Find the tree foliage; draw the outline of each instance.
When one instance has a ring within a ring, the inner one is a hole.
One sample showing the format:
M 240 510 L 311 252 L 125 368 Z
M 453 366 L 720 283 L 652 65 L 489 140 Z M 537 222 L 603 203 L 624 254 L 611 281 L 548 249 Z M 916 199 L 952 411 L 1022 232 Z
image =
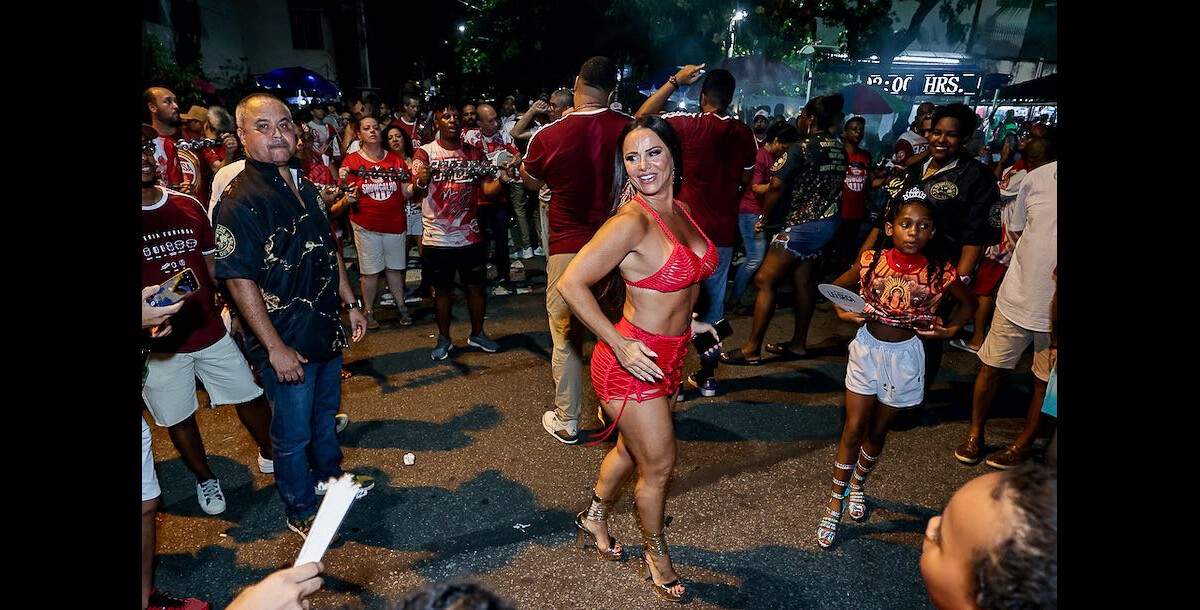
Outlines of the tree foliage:
M 185 66 L 179 66 L 170 52 L 154 36 L 142 35 L 142 61 L 141 65 L 143 89 L 152 86 L 161 86 L 169 89 L 175 94 L 181 108 L 187 109 L 192 105 L 201 105 L 205 103 L 204 97 L 194 84 L 195 80 L 203 77 L 199 59 Z

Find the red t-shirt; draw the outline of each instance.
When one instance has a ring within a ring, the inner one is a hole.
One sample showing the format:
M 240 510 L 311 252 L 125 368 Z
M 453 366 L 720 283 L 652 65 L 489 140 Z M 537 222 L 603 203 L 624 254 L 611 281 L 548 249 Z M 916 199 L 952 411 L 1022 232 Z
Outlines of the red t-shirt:
M 751 182 L 752 185 L 768 183 L 770 178 L 770 169 L 776 159 L 764 148 L 759 148 L 756 153 L 755 166 Z M 757 215 L 761 214 L 761 198 L 748 187 L 743 192 L 739 205 L 739 214 L 752 214 Z
M 219 162 L 224 164 L 226 156 L 226 149 L 222 146 L 218 146 L 201 149 L 203 160 L 211 170 L 213 162 Z
M 348 179 L 349 185 L 359 184 L 359 203 L 351 207 L 350 218 L 352 222 L 370 231 L 393 234 L 405 233 L 407 228 L 402 189 L 402 182 L 393 178 L 366 178 L 351 173 Z M 368 160 L 361 149 L 344 157 L 341 167 L 348 169 L 375 169 L 408 170 L 408 166 L 401 157 L 393 152 L 385 150 L 383 160 L 376 162 Z
M 175 141 L 179 136 L 166 136 L 160 135 L 154 140 L 156 147 L 154 155 L 156 163 L 156 175 L 159 185 L 172 185 L 177 186 L 184 183 L 184 177 L 179 163 L 178 152 Z
M 477 243 L 481 240 L 478 218 L 479 179 L 464 174 L 463 170 L 468 163 L 479 163 L 485 158 L 480 150 L 469 146 L 450 148 L 443 146 L 439 138 L 418 148 L 414 153 L 413 162 L 414 169 L 427 164 L 431 170 L 430 182 L 426 197 L 422 200 L 423 244 L 441 247 L 462 247 Z
M 717 247 L 733 247 L 738 236 L 737 216 L 741 197 L 739 190 L 743 172 L 755 168 L 757 147 L 752 130 L 740 121 L 728 116 L 720 116 L 711 112 L 696 113 L 673 112 L 662 115 L 675 130 L 681 142 L 683 161 L 683 185 L 676 198 L 689 205 L 695 222 Z
M 547 211 L 550 255 L 576 253 L 586 244 L 609 217 L 612 207 L 613 164 L 617 156 L 617 141 L 620 131 L 633 120 L 629 115 L 606 108 L 573 113 L 549 124 L 531 136 L 523 164 L 527 173 L 537 180 L 545 182 L 551 193 L 550 205 Z
M 417 131 L 417 123 L 409 124 L 400 118 L 391 120 L 390 124 L 398 127 L 404 131 L 411 141 L 411 144 L 414 150 L 424 144 L 421 140 L 420 135 Z
M 214 285 L 205 260 L 205 255 L 213 255 L 216 250 L 214 232 L 203 206 L 194 197 L 164 188 L 160 199 L 152 205 L 142 207 L 142 287 L 160 284 L 186 268 L 191 268 L 201 286 L 196 294 L 186 298 L 184 306 L 170 320 L 173 331 L 165 337 L 152 340 L 151 347 L 153 351 L 163 353 L 181 353 L 192 352 L 211 346 L 225 334 L 224 325 L 214 305 Z
M 500 152 L 506 151 L 515 156 L 520 154 L 515 141 L 508 131 L 500 129 L 491 136 L 483 136 L 481 129 L 467 129 L 462 132 L 462 142 L 469 146 L 479 149 L 484 152 L 488 161 L 493 162 Z M 480 198 L 480 204 L 485 205 L 493 203 L 486 198 Z
M 875 260 L 875 250 L 868 249 L 860 255 L 860 294 L 866 303 L 876 310 L 869 317 L 886 325 L 912 329 L 914 322 L 929 321 L 934 317 L 947 286 L 957 278 L 955 267 L 947 261 L 931 275 L 928 260 L 922 255 L 917 255 L 911 265 L 907 266 L 900 260 L 903 256 L 892 249 L 884 250 L 878 261 Z M 870 285 L 862 285 L 865 280 Z
M 868 169 L 871 163 L 871 156 L 861 149 L 855 149 L 847 158 L 848 163 L 845 181 L 843 185 L 842 206 L 841 210 L 843 220 L 862 220 L 865 215 L 865 203 L 867 191 L 867 183 L 869 179 Z

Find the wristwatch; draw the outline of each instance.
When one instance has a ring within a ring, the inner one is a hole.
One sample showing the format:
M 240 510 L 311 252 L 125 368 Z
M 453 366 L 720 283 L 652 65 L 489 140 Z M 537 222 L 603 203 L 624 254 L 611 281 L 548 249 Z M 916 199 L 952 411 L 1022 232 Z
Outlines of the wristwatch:
M 342 303 L 342 308 L 344 312 L 348 312 L 355 309 L 359 309 L 363 308 L 363 303 L 361 299 L 355 299 L 354 301 L 347 303 Z

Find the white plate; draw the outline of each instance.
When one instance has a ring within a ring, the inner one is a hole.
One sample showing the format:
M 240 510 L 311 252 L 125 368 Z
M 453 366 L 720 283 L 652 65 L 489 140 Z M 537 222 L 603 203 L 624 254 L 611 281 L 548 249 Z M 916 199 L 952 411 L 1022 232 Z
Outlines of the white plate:
M 861 313 L 865 307 L 865 301 L 856 293 L 832 284 L 821 284 L 817 287 L 820 293 L 832 302 L 844 310 L 856 313 Z

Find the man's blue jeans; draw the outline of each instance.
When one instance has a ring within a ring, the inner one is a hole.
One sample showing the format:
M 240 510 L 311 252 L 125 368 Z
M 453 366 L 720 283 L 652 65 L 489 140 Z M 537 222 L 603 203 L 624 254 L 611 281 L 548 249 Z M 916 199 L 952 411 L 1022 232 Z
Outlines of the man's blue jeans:
M 745 246 L 747 257 L 746 261 L 741 265 L 735 277 L 732 293 L 730 299 L 733 303 L 738 304 L 757 270 L 762 264 L 767 249 L 767 235 L 763 233 L 757 233 L 753 230 L 758 217 L 754 214 L 739 214 L 739 230 Z
M 335 416 L 341 404 L 341 371 L 343 359 L 340 353 L 331 359 L 303 364 L 304 382 L 295 384 L 279 383 L 275 369 L 268 366 L 262 371 L 261 379 L 272 413 L 270 432 L 274 456 L 274 477 L 285 506 L 287 518 L 298 519 L 316 512 L 315 482 L 342 476 L 341 461 L 343 456 L 335 431 Z

